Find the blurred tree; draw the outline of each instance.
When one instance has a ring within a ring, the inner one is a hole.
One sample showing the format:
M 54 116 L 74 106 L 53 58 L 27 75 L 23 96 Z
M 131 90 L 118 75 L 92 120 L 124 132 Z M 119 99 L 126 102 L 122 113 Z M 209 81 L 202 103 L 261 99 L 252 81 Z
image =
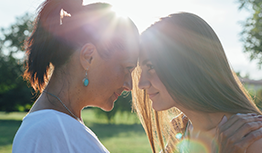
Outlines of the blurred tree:
M 240 71 L 236 71 L 238 72 L 235 72 L 238 77 L 241 77 Z
M 252 96 L 253 95 L 251 95 L 253 99 L 254 99 L 255 104 L 257 105 L 260 110 L 262 110 L 262 89 L 261 89 L 257 91 L 255 95 Z
M 0 44 L 1 50 L 7 50 L 7 52 L 5 54 L 12 56 L 13 56 L 14 53 L 19 54 L 17 53 L 22 52 L 24 51 L 23 44 L 24 46 L 24 42 L 31 33 L 33 29 L 33 26 L 32 15 L 31 15 L 27 13 L 25 15 L 16 18 L 16 22 L 9 27 L 7 28 L 1 28 Z
M 33 100 L 31 99 L 32 95 L 31 96 L 32 89 L 28 87 L 26 82 L 22 79 L 23 67 L 24 50 L 23 46 L 24 42 L 30 34 L 33 28 L 32 23 L 32 15 L 26 14 L 20 17 L 16 18 L 16 23 L 12 24 L 10 27 L 1 29 L 0 40 L 0 99 L 0 111 L 4 111 L 8 112 L 13 111 L 25 111 L 30 109 Z
M 250 60 L 254 60 L 257 59 L 258 61 L 259 68 L 261 68 L 262 62 L 262 0 L 238 0 L 240 4 L 239 8 L 240 10 L 244 8 L 251 12 L 252 15 L 244 22 L 243 23 L 244 30 L 241 32 L 242 38 L 243 43 L 244 41 L 244 52 L 250 53 Z
M 241 78 L 249 79 L 250 78 L 250 74 L 248 73 L 247 73 L 243 75 L 242 73 L 242 76 L 240 71 L 236 71 L 238 72 L 235 72 L 238 77 Z
M 124 91 L 118 98 L 115 102 L 114 105 L 114 107 L 111 111 L 107 112 L 104 111 L 99 108 L 94 108 L 96 116 L 99 117 L 106 117 L 108 123 L 112 123 L 114 122 L 114 118 L 116 114 L 117 113 L 118 113 L 122 114 L 128 112 L 126 113 L 131 113 L 132 97 L 131 92 Z

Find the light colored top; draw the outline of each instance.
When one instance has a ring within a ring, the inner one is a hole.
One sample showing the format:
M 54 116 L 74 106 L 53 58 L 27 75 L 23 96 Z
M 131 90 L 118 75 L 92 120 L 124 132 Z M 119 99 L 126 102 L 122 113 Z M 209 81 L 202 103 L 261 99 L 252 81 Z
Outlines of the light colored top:
M 180 141 L 178 145 L 177 145 L 179 152 L 180 153 L 189 153 L 190 139 L 189 141 L 190 137 L 190 129 L 191 131 L 193 127 L 192 126 L 191 122 L 189 120 L 186 125 L 184 133 L 180 139 Z
M 34 112 L 30 113 L 26 116 L 25 116 L 21 125 L 14 138 L 12 152 L 15 153 L 110 153 L 101 143 L 98 139 L 96 135 L 86 126 L 70 116 L 64 113 L 55 110 L 47 109 L 45 110 L 41 110 Z

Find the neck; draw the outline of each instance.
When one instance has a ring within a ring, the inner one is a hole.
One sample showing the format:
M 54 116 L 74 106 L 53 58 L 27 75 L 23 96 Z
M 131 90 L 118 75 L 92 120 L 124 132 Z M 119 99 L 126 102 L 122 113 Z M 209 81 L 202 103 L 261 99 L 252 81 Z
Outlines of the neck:
M 197 151 L 198 153 L 200 148 L 201 151 L 203 146 L 203 143 L 208 152 L 212 152 L 212 142 L 215 136 L 216 132 L 216 128 L 222 119 L 224 115 L 228 117 L 226 118 L 230 118 L 232 114 L 220 112 L 214 113 L 208 113 L 196 111 L 186 110 L 188 109 L 178 108 L 188 117 L 192 124 L 192 128 L 190 125 L 188 129 L 189 135 L 189 139 L 196 143 L 191 144 L 189 147 L 190 152 L 194 153 L 195 152 L 194 150 L 199 150 Z
M 42 91 L 46 94 L 47 94 L 53 97 L 60 102 L 61 105 L 66 109 L 69 114 L 70 115 L 79 121 L 81 121 L 81 119 L 74 114 L 62 101 L 60 98 L 53 94 L 46 91 L 46 90 Z
M 79 120 L 80 119 L 81 121 L 81 110 L 85 107 L 81 105 L 81 103 L 75 95 L 78 95 L 74 92 L 76 91 L 70 91 L 75 88 L 72 88 L 72 84 L 70 84 L 66 81 L 64 77 L 60 77 L 58 74 L 54 74 L 50 79 L 50 80 L 44 91 L 40 96 L 30 111 L 31 112 L 44 109 L 53 109 L 67 114 Z M 63 78 L 63 80 L 60 79 Z
M 81 106 L 80 102 L 75 95 L 76 95 L 75 91 L 72 91 L 74 83 L 72 82 L 70 83 L 66 80 L 73 80 L 73 79 L 60 76 L 59 74 L 54 74 L 51 78 L 45 90 L 46 92 L 50 93 L 49 96 L 51 98 L 54 100 L 55 100 L 56 105 L 57 105 L 67 112 L 67 114 L 76 118 L 76 117 L 80 119 L 81 117 L 81 111 L 83 108 L 83 106 Z M 60 99 L 61 100 L 63 104 L 60 103 Z M 67 75 L 65 76 L 69 76 L 71 75 Z
M 228 117 L 226 118 L 230 118 L 233 114 L 220 112 L 214 113 L 208 113 L 193 111 L 185 109 L 181 109 L 181 110 L 190 120 L 193 126 L 193 129 L 194 133 L 204 132 L 205 133 L 207 132 L 211 134 L 211 135 L 215 134 L 215 129 L 219 123 L 222 119 L 224 115 Z

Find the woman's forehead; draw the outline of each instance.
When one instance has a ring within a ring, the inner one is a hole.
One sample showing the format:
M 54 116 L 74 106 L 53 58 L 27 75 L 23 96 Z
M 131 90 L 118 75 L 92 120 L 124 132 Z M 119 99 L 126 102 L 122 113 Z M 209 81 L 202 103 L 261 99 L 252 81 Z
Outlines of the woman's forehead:
M 136 65 L 138 58 L 139 54 L 139 50 L 134 48 L 135 49 L 130 50 L 132 49 L 124 50 L 118 50 L 114 53 L 115 55 L 113 57 L 114 59 L 124 63 L 134 63 Z
M 150 60 L 146 52 L 144 51 L 140 51 L 139 56 L 139 65 L 141 66 L 145 65 L 149 60 L 150 62 Z

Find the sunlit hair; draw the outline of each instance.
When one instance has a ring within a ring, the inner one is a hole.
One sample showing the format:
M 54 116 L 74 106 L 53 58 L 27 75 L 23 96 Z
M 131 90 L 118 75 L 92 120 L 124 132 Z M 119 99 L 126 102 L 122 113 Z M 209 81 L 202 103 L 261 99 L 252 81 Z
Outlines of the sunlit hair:
M 232 70 L 228 62 L 222 46 L 217 36 L 210 26 L 202 19 L 196 15 L 188 13 L 177 13 L 164 18 L 147 29 L 141 36 L 142 52 L 146 52 L 158 76 L 175 102 L 189 110 L 209 113 L 222 112 L 234 114 L 237 113 L 254 113 L 261 114 L 261 113 L 243 87 L 238 78 Z M 140 97 L 146 97 L 145 91 L 141 91 L 136 87 L 133 92 L 134 104 L 134 108 L 138 113 L 143 123 L 151 144 L 154 153 L 155 151 L 154 142 L 157 138 L 151 133 L 164 133 L 161 135 L 167 137 L 170 130 L 163 129 L 159 124 L 166 120 L 168 115 L 158 113 L 158 119 L 151 114 L 145 113 L 153 110 L 148 98 L 137 98 Z M 137 86 L 140 73 L 137 71 L 134 77 L 134 82 Z M 175 143 L 179 141 L 174 138 L 175 134 L 172 134 L 170 139 Z M 181 125 L 181 114 L 178 118 L 178 125 Z M 158 137 L 159 141 L 163 143 L 163 138 Z M 159 147 L 164 150 L 163 144 Z
M 128 18 L 122 18 L 117 16 L 116 13 L 111 10 L 112 5 L 105 3 L 95 3 L 83 6 L 82 4 L 82 0 L 47 0 L 40 5 L 38 15 L 35 20 L 35 25 L 34 30 L 27 42 L 25 47 L 27 51 L 27 63 L 24 78 L 28 79 L 34 89 L 42 91 L 45 87 L 51 74 L 50 67 L 54 68 L 54 70 L 64 65 L 75 51 L 81 49 L 85 43 L 92 43 L 96 46 L 99 53 L 103 58 L 110 56 L 115 49 L 122 50 L 131 47 L 133 43 L 138 43 L 139 38 L 139 34 L 137 29 L 133 22 Z

